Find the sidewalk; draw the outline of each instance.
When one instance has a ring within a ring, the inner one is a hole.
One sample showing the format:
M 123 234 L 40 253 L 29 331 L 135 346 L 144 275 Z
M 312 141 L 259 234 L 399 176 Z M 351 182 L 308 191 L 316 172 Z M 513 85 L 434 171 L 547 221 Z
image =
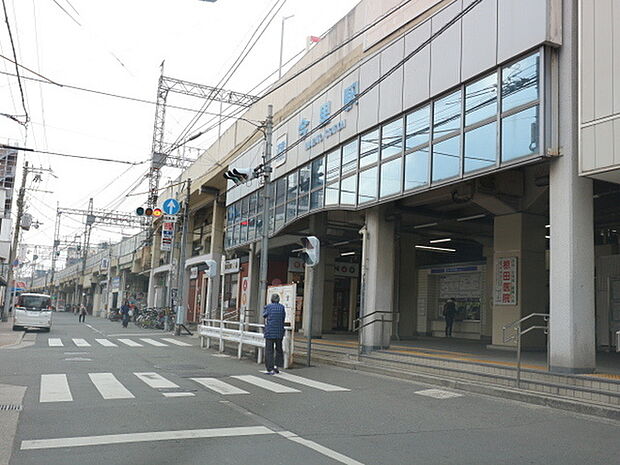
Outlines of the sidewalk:
M 10 346 L 16 345 L 20 343 L 24 337 L 25 331 L 12 331 L 12 322 L 10 318 L 5 322 L 0 322 L 0 348 Z

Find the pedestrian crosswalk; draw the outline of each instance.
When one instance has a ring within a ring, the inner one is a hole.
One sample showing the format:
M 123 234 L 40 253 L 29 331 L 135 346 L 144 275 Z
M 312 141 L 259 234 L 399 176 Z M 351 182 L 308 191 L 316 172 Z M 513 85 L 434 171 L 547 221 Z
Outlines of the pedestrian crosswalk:
M 169 347 L 173 346 L 191 347 L 193 344 L 169 337 L 165 337 L 160 340 L 153 338 L 118 338 L 114 339 L 108 338 L 96 338 L 90 342 L 83 338 L 69 338 L 64 340 L 61 338 L 54 338 L 50 337 L 47 341 L 49 347 L 73 347 L 88 348 L 94 346 L 100 346 L 108 348 L 118 348 L 119 346 L 136 347 Z
M 220 378 L 211 377 L 183 378 L 172 381 L 171 376 L 155 372 L 143 372 L 125 373 L 117 375 L 109 372 L 94 372 L 86 374 L 90 383 L 84 383 L 85 374 L 70 374 L 62 373 L 41 375 L 40 380 L 39 403 L 70 402 L 84 400 L 91 400 L 93 395 L 105 400 L 124 400 L 146 395 L 161 395 L 168 398 L 194 397 L 201 392 L 210 392 L 225 396 L 234 395 L 254 395 L 267 392 L 273 394 L 300 394 L 303 387 L 330 393 L 350 391 L 347 388 L 283 372 L 267 380 L 261 375 L 236 375 Z M 295 388 L 287 384 L 288 382 L 301 388 Z M 71 383 L 75 386 L 72 392 Z

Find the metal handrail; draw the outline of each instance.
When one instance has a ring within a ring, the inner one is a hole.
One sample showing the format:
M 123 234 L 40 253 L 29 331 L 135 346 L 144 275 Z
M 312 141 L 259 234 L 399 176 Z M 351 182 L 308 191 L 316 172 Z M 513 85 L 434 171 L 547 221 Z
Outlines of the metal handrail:
M 502 327 L 502 339 L 504 343 L 516 340 L 517 344 L 517 358 L 516 381 L 516 387 L 520 389 L 521 373 L 521 337 L 533 330 L 542 329 L 547 336 L 549 334 L 549 325 L 550 315 L 542 313 L 531 313 Z M 547 324 L 546 326 L 534 325 L 528 327 L 522 330 L 522 324 L 532 318 L 543 318 Z M 547 337 L 547 371 L 549 371 L 549 338 Z M 505 332 L 509 329 L 515 330 L 514 333 L 507 337 Z
M 378 322 L 385 323 L 393 323 L 399 321 L 399 312 L 377 310 L 362 316 L 353 320 L 353 332 L 358 331 L 358 359 L 361 355 L 362 351 L 362 329 Z M 380 319 L 376 318 L 370 321 L 364 323 L 363 321 L 367 318 L 378 314 L 382 317 Z M 382 331 L 381 337 L 382 345 L 384 338 L 384 327 L 380 330 Z M 385 314 L 392 316 L 392 318 L 387 320 L 383 318 Z

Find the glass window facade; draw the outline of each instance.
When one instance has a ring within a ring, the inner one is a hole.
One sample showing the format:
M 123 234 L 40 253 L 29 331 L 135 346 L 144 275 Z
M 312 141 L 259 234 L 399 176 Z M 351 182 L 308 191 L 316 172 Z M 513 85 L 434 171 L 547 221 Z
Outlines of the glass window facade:
M 379 129 L 373 131 L 362 136 L 360 142 L 360 148 L 359 165 L 360 169 L 367 166 L 377 162 L 378 158 L 379 146 Z
M 541 54 L 534 53 L 462 85 L 458 88 L 344 143 L 340 146 L 272 182 L 269 229 L 272 234 L 302 216 L 325 207 L 365 208 L 373 202 L 412 191 L 428 189 L 434 185 L 456 180 L 540 154 L 540 112 L 541 96 L 540 84 Z M 226 218 L 225 247 L 230 248 L 261 238 L 264 201 L 261 189 L 228 206 Z
M 402 154 L 403 146 L 403 119 L 401 118 L 387 124 L 382 127 L 381 146 L 381 158 L 382 160 Z

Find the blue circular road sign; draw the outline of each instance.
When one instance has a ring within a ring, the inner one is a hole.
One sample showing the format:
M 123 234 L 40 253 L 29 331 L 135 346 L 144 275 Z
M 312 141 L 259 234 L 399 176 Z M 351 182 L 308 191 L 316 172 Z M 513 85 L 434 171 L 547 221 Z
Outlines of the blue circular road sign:
M 165 214 L 169 215 L 173 215 L 177 214 L 180 210 L 180 204 L 176 199 L 170 198 L 163 202 L 163 208 L 162 208 Z

